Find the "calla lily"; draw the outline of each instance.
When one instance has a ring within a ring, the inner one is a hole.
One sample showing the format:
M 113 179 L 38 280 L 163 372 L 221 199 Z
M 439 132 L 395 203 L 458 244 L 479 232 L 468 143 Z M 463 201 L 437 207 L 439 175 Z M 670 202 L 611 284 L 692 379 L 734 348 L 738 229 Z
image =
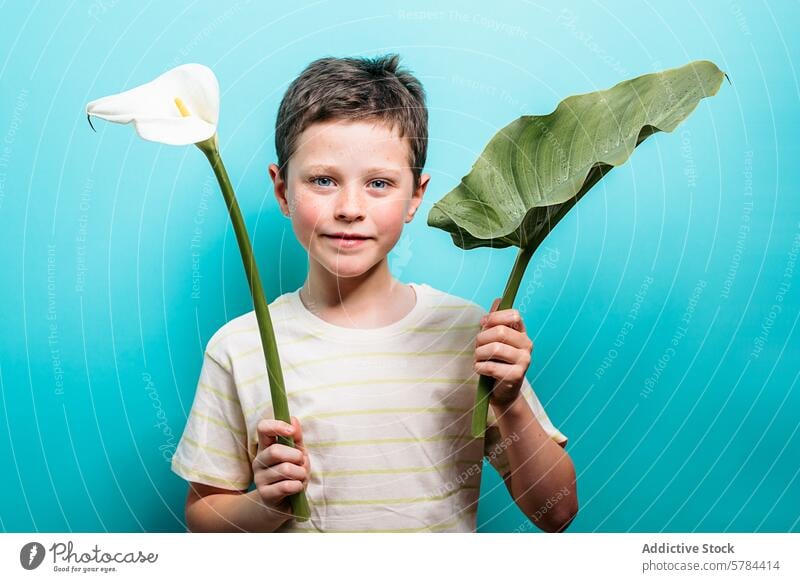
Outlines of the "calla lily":
M 86 106 L 90 126 L 92 116 L 122 124 L 133 123 L 137 132 L 143 139 L 170 145 L 184 145 L 195 144 L 206 156 L 217 178 L 233 225 L 251 292 L 267 369 L 274 414 L 274 418 L 291 424 L 285 387 L 274 331 L 263 288 L 244 221 L 229 178 L 219 153 L 216 133 L 219 113 L 219 86 L 215 75 L 209 68 L 198 64 L 185 64 L 166 72 L 151 82 L 125 92 L 92 101 Z M 310 516 L 310 510 L 304 490 L 290 496 L 291 509 L 296 520 L 305 522 Z M 295 448 L 293 437 L 277 436 L 277 442 Z
M 459 185 L 434 204 L 428 216 L 428 225 L 449 232 L 455 245 L 466 250 L 481 247 L 519 247 L 517 257 L 497 310 L 511 308 L 526 267 L 534 252 L 556 225 L 595 184 L 614 167 L 624 163 L 640 143 L 659 131 L 670 132 L 692 113 L 702 98 L 716 95 L 725 74 L 709 61 L 695 61 L 684 66 L 624 81 L 607 90 L 568 97 L 549 115 L 522 116 L 499 131 L 488 143 L 479 158 Z M 472 435 L 477 438 L 484 436 L 493 377 L 481 375 L 472 420 Z
M 87 105 L 87 114 L 91 122 L 91 116 L 122 124 L 133 123 L 139 136 L 146 140 L 171 145 L 184 145 L 195 144 L 211 138 L 217 131 L 220 99 L 218 82 L 211 68 L 198 64 L 184 64 L 166 72 L 150 82 L 125 92 L 94 100 Z

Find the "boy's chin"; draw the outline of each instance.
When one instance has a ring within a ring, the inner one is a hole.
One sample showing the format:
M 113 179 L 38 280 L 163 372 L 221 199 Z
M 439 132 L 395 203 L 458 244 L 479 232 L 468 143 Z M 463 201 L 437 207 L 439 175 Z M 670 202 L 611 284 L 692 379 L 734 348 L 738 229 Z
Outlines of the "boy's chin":
M 327 271 L 332 275 L 338 278 L 354 278 L 362 276 L 366 274 L 375 267 L 376 263 L 369 261 L 362 257 L 354 257 L 341 261 L 321 261 Z

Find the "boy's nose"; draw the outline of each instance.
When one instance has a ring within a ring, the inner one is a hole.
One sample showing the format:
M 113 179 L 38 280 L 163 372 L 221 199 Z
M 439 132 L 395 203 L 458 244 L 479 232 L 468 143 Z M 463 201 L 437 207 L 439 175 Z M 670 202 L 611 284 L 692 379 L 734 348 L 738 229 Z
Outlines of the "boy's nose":
M 359 219 L 364 217 L 365 213 L 364 208 L 364 202 L 361 194 L 354 188 L 343 188 L 339 193 L 337 197 L 335 209 L 336 218 L 350 221 Z

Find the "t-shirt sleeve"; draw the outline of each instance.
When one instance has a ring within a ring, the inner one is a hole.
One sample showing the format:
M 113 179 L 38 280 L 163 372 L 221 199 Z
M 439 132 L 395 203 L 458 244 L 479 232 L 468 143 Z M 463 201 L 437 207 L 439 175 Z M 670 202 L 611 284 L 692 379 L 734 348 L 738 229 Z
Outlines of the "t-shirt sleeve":
M 493 408 L 490 405 L 488 413 L 484 444 L 484 455 L 501 476 L 505 477 L 510 468 L 506 452 L 508 442 L 504 444 Z M 525 377 L 521 391 L 522 395 L 533 411 L 535 417 L 539 422 L 546 433 L 561 446 L 566 446 L 568 438 L 554 426 L 546 413 L 528 380 Z
M 244 490 L 248 489 L 253 480 L 252 468 L 247 448 L 247 428 L 235 384 L 231 375 L 206 351 L 192 407 L 181 439 L 172 458 L 171 465 L 172 471 L 187 480 L 227 489 Z

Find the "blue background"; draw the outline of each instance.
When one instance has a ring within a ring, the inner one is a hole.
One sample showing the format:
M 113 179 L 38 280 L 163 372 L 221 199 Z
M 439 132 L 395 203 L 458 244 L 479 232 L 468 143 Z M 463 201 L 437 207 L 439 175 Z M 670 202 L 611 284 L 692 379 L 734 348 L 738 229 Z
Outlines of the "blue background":
M 390 257 L 394 274 L 405 281 L 424 282 L 488 306 L 502 291 L 514 259 L 514 249 L 462 251 L 424 222 L 431 205 L 457 184 L 494 132 L 520 115 L 548 113 L 567 95 L 606 88 L 621 80 L 703 58 L 716 62 L 731 78 L 672 134 L 657 134 L 637 149 L 628 164 L 612 171 L 551 234 L 530 264 L 516 301 L 536 346 L 528 376 L 556 426 L 566 435 L 579 477 L 580 512 L 570 532 L 683 531 L 800 531 L 797 251 L 800 244 L 797 161 L 799 24 L 796 4 L 788 2 L 542 3 L 403 2 L 403 8 L 355 2 L 274 3 L 134 2 L 98 0 L 54 4 L 6 2 L 0 6 L 0 236 L 2 331 L 0 335 L 0 454 L 4 488 L 0 501 L 0 528 L 5 531 L 181 531 L 186 483 L 169 471 L 169 454 L 183 431 L 206 341 L 220 325 L 251 308 L 238 250 L 211 170 L 199 150 L 143 142 L 131 128 L 98 121 L 92 133 L 83 114 L 87 101 L 141 84 L 183 61 L 212 66 L 222 87 L 220 144 L 252 237 L 269 300 L 303 284 L 307 258 L 273 198 L 266 167 L 274 160 L 274 121 L 285 88 L 307 63 L 322 56 L 376 55 L 395 51 L 426 86 L 430 113 L 429 186 L 424 205 Z M 494 471 L 486 470 L 479 516 L 480 531 L 537 531 L 516 508 Z

